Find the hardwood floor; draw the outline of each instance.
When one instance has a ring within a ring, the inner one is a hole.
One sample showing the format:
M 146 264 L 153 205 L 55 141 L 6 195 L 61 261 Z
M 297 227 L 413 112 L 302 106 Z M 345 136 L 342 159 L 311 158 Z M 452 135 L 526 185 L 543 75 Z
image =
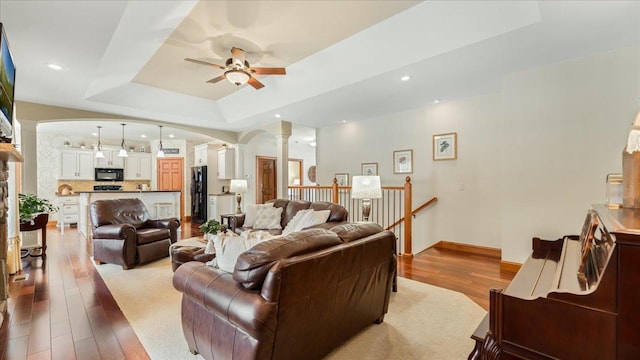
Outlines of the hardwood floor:
M 47 259 L 26 257 L 23 261 L 23 271 L 10 277 L 9 284 L 8 314 L 0 330 L 0 359 L 83 359 L 150 359 L 146 352 L 91 262 L 91 245 L 73 228 L 67 228 L 63 233 L 51 226 L 47 231 Z M 451 250 L 430 249 L 411 258 L 401 258 L 399 262 L 399 275 L 405 277 L 462 292 L 486 309 L 488 308 L 488 292 L 491 287 L 506 287 L 514 274 L 500 272 L 498 259 Z M 196 228 L 187 223 L 182 226 L 181 239 L 201 235 Z

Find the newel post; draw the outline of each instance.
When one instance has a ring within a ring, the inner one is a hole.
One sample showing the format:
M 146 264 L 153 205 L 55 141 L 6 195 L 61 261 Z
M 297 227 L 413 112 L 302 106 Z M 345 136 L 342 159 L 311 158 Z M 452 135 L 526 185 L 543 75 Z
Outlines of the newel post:
M 332 202 L 337 204 L 339 200 L 338 186 L 337 179 L 335 178 L 333 179 L 332 190 Z
M 412 251 L 412 188 L 411 179 L 408 175 L 405 179 L 404 190 L 404 237 L 403 235 L 404 243 L 402 256 L 413 256 Z

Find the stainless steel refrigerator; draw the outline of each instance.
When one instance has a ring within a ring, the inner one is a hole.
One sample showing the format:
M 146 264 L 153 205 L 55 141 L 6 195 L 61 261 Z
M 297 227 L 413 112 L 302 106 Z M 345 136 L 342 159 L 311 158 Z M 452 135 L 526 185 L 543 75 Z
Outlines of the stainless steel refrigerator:
M 207 166 L 197 166 L 191 168 L 191 218 L 192 222 L 201 224 L 207 221 L 207 200 L 208 196 L 207 181 Z

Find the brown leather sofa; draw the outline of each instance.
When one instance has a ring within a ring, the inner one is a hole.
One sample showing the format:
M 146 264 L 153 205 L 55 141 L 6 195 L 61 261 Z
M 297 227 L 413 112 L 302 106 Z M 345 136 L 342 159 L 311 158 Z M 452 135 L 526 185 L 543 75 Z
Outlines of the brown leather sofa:
M 177 230 L 180 225 L 178 218 L 161 219 L 157 220 L 150 219 L 148 210 L 140 199 L 125 199 L 99 200 L 92 202 L 89 206 L 93 243 L 94 261 L 99 264 L 103 262 L 123 265 L 123 269 L 129 269 L 138 264 L 158 259 L 169 255 L 169 245 L 177 241 Z
M 392 232 L 383 230 L 379 225 L 371 223 L 346 224 L 328 229 L 309 229 L 260 243 L 239 256 L 233 273 L 228 273 L 199 262 L 188 262 L 178 268 L 173 277 L 174 287 L 183 293 L 182 306 L 182 319 L 183 331 L 191 352 L 198 353 L 205 359 L 319 359 L 371 324 L 382 322 L 388 307 L 396 259 L 394 253 L 396 238 Z
M 312 209 L 316 211 L 327 210 L 331 211 L 326 223 L 313 226 L 313 228 L 322 228 L 329 229 L 347 221 L 348 215 L 348 211 L 341 205 L 330 202 L 312 202 L 301 200 L 276 199 L 267 201 L 266 203 L 273 203 L 273 206 L 283 208 L 281 219 L 281 225 L 282 229 L 278 230 L 265 230 L 272 234 L 277 235 L 281 234 L 288 223 L 294 216 L 300 210 Z M 247 228 L 243 227 L 245 217 L 244 213 L 239 215 L 235 215 L 229 219 L 230 223 L 230 227 L 236 234 L 252 228 Z

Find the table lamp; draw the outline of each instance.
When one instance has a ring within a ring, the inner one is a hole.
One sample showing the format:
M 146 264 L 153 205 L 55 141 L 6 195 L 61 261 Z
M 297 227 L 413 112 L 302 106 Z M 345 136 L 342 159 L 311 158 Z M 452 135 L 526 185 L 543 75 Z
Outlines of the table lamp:
M 354 176 L 352 181 L 351 198 L 356 199 L 362 199 L 362 208 L 364 221 L 368 221 L 371 209 L 371 204 L 370 200 L 380 198 L 382 197 L 381 185 L 379 176 Z
M 241 213 L 241 204 L 242 194 L 247 192 L 248 189 L 247 184 L 247 180 L 243 179 L 232 179 L 230 185 L 230 189 L 229 191 L 234 193 L 236 194 L 237 208 L 236 213 Z

